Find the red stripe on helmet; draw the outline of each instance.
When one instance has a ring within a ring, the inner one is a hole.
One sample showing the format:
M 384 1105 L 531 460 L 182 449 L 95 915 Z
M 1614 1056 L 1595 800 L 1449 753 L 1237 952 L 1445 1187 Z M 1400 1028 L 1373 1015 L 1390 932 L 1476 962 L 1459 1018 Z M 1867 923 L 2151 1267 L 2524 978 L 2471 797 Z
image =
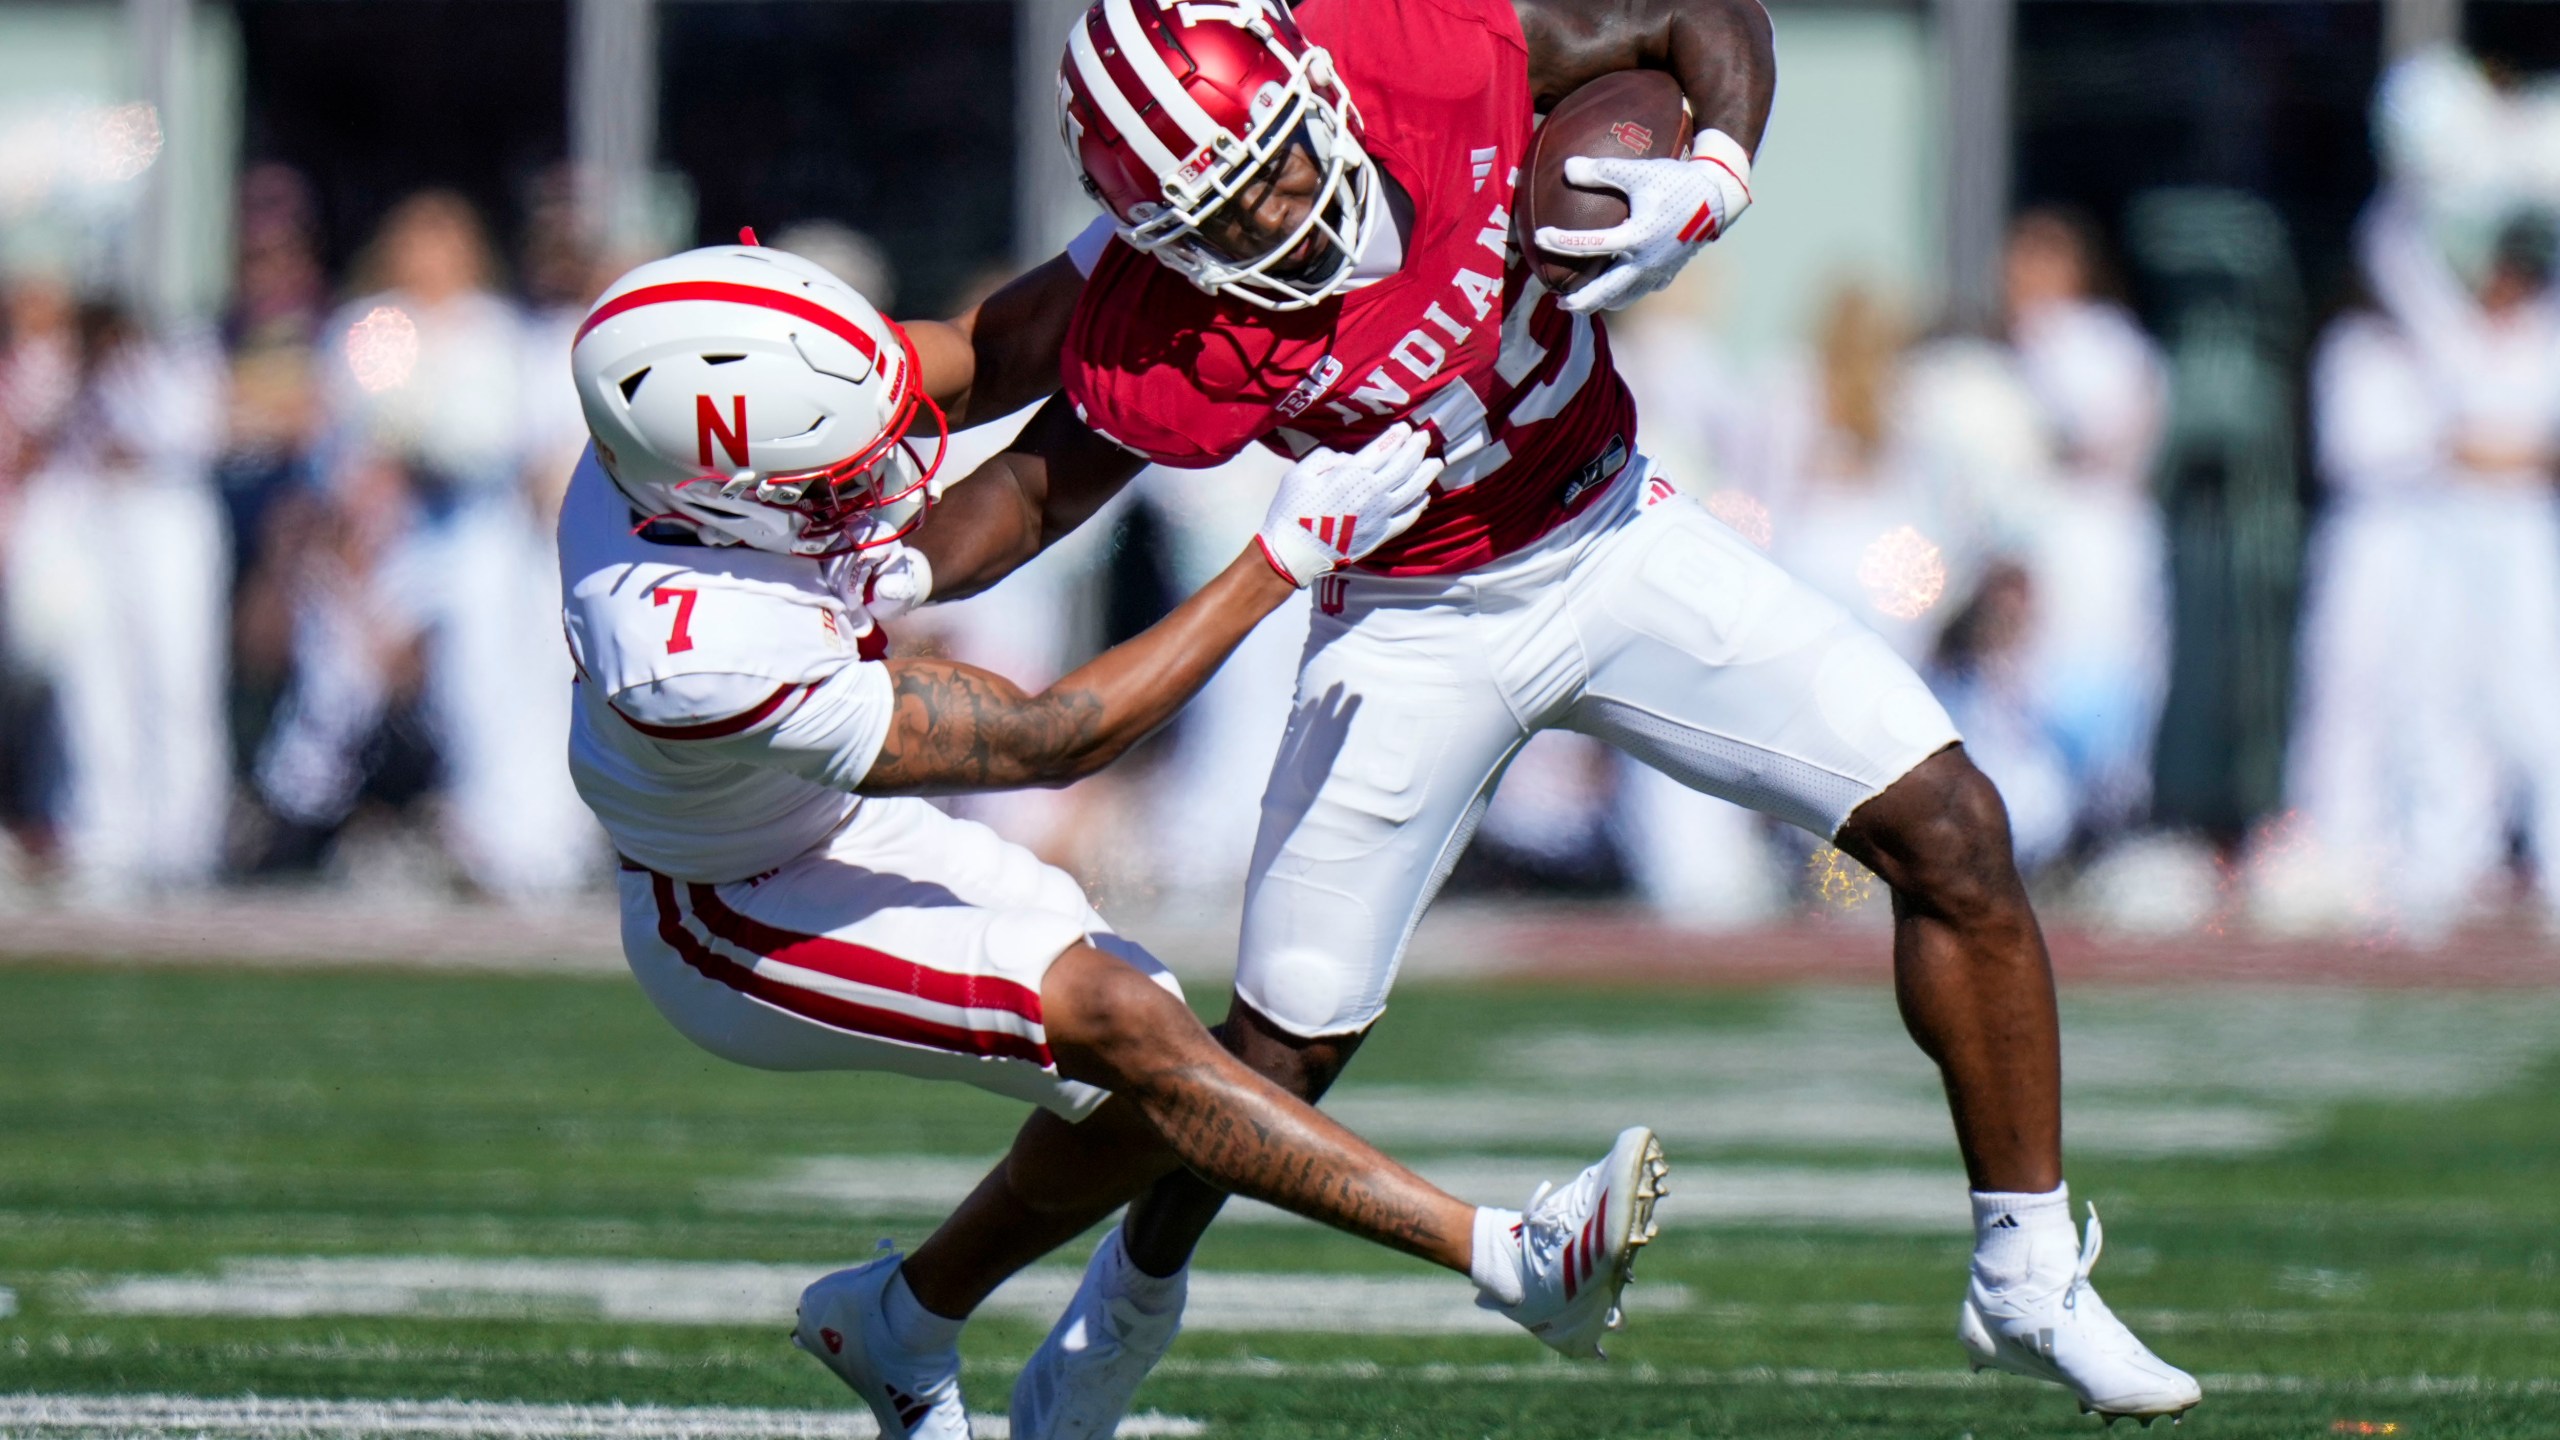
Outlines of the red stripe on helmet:
M 1085 18 L 1088 36 L 1111 84 L 1179 165 L 1189 160 L 1210 138 L 1190 136 L 1172 116 L 1136 69 L 1137 59 L 1123 51 L 1109 23 L 1104 3 L 1096 3 Z M 1153 6 L 1133 1 L 1132 9 L 1142 30 L 1149 30 L 1148 21 L 1156 16 Z M 1178 88 L 1183 83 L 1159 53 L 1149 58 L 1167 70 L 1168 83 Z M 1149 40 L 1157 38 L 1150 29 Z
M 687 281 L 642 287 L 600 304 L 581 324 L 573 344 L 608 320 L 642 307 L 663 303 L 710 302 L 742 304 L 780 312 L 810 322 L 850 343 L 866 360 L 876 365 L 879 358 L 876 340 L 843 316 L 798 294 L 756 286 L 720 281 Z

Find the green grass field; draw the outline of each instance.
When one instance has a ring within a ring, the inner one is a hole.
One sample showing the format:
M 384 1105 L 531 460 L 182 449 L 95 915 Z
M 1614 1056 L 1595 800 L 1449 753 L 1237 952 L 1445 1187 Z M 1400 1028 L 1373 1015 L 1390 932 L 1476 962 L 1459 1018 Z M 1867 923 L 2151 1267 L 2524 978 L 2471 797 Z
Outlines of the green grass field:
M 0 1391 L 11 1397 L 127 1395 L 610 1403 L 846 1412 L 851 1398 L 784 1340 L 792 1288 L 888 1237 L 911 1243 L 1021 1117 L 1001 1101 L 880 1078 L 744 1072 L 692 1050 L 622 980 L 11 966 L 0 987 Z M 1407 991 L 1339 1094 L 1338 1112 L 1426 1170 L 1511 1205 L 1537 1173 L 1569 1174 L 1625 1120 L 1656 1123 L 1672 1150 L 1675 1192 L 1613 1364 L 1570 1367 L 1520 1336 L 1471 1327 L 1462 1283 L 1316 1228 L 1245 1213 L 1213 1234 L 1200 1268 L 1224 1284 L 1141 1402 L 1220 1436 L 2045 1436 L 2094 1432 L 2061 1391 L 1964 1372 L 1950 1332 L 1967 1249 L 1961 1181 L 1927 1067 L 1900 1036 L 1885 992 L 1496 989 Z M 2560 994 L 2164 988 L 2069 997 L 2074 1190 L 2106 1215 L 2105 1295 L 2170 1358 L 2210 1377 L 2185 1436 L 2560 1436 Z M 996 1414 L 1060 1276 L 972 1326 L 968 1373 L 979 1410 Z M 1291 1303 L 1369 1332 L 1260 1326 Z M 205 1433 L 182 1405 L 116 1433 Z M 0 1415 L 0 1434 L 74 1434 L 65 1419 Z M 333 1420 L 295 1434 L 395 1433 Z

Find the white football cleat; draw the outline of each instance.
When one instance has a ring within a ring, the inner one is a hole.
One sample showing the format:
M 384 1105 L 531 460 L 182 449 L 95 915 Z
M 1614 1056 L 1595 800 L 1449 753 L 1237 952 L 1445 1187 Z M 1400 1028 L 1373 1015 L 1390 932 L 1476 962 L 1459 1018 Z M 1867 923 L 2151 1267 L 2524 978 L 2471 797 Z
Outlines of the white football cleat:
M 1175 1288 L 1170 1307 L 1152 1314 L 1115 1292 L 1114 1280 L 1120 1268 L 1128 1265 L 1119 1228 L 1108 1234 L 1089 1263 L 1080 1287 L 1044 1342 L 1025 1365 L 1012 1392 L 1009 1422 L 1013 1440 L 1108 1440 L 1128 1410 L 1139 1387 L 1179 1334 L 1188 1271 L 1171 1278 Z
M 1660 1144 L 1649 1127 L 1633 1127 L 1621 1133 L 1608 1156 L 1562 1188 L 1542 1183 L 1525 1208 L 1520 1228 L 1524 1298 L 1518 1306 L 1505 1306 L 1480 1297 L 1479 1304 L 1519 1323 L 1551 1348 L 1571 1358 L 1602 1358 L 1600 1339 L 1623 1323 L 1618 1298 L 1631 1279 L 1635 1253 L 1659 1232 L 1653 1216 L 1669 1171 Z
M 903 1257 L 892 1253 L 867 1264 L 830 1274 L 808 1286 L 800 1298 L 792 1341 L 826 1365 L 871 1407 L 885 1440 L 970 1440 L 970 1427 L 959 1389 L 960 1364 L 957 1349 L 921 1354 L 903 1350 L 889 1334 L 882 1293 L 898 1272 Z
M 2102 1250 L 2102 1229 L 2094 1207 L 2090 1209 L 2081 1256 L 2071 1283 L 2047 1302 L 2016 1315 L 1993 1311 L 1978 1280 L 1971 1284 L 1959 1318 L 1959 1338 L 1977 1370 L 1993 1368 L 2065 1386 L 2078 1398 L 2083 1412 L 2100 1414 L 2111 1424 L 2117 1418 L 2139 1418 L 2145 1426 L 2164 1415 L 2176 1420 L 2203 1398 L 2196 1379 L 2157 1357 L 2113 1314 L 2089 1282 L 2090 1273 Z

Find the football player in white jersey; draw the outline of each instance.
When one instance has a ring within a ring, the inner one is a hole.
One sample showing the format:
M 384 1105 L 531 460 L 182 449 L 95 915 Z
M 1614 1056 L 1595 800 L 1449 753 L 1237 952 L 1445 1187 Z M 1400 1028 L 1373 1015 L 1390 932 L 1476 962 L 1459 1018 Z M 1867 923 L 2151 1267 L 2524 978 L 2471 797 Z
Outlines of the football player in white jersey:
M 608 289 L 577 330 L 571 362 L 594 443 L 572 481 L 559 523 L 566 632 L 579 671 L 570 757 L 577 786 L 619 847 L 625 952 L 645 992 L 678 1029 L 713 1053 L 760 1068 L 881 1070 L 968 1083 L 1040 1106 L 1008 1157 L 939 1233 L 915 1251 L 822 1278 L 803 1293 L 794 1338 L 864 1397 L 887 1435 L 966 1440 L 955 1343 L 962 1320 L 1005 1277 L 1177 1169 L 1465 1273 L 1494 1307 L 1567 1354 L 1594 1354 L 1651 1220 L 1665 1167 L 1650 1130 L 1629 1128 L 1602 1162 L 1518 1212 L 1471 1206 L 1438 1191 L 1230 1056 L 1187 1008 L 1162 965 L 1113 932 L 1066 873 L 914 796 L 1068 782 L 1099 769 L 1170 718 L 1259 620 L 1304 585 L 1369 552 L 1412 522 L 1440 465 L 1406 426 L 1351 454 L 1321 452 L 1292 467 L 1253 546 L 1160 624 L 1034 696 L 972 666 L 894 658 L 848 585 L 853 556 L 905 531 L 924 511 L 946 400 L 967 415 L 1004 412 L 1046 377 L 979 374 L 963 329 L 921 326 L 923 348 L 823 268 L 749 242 L 645 264 Z

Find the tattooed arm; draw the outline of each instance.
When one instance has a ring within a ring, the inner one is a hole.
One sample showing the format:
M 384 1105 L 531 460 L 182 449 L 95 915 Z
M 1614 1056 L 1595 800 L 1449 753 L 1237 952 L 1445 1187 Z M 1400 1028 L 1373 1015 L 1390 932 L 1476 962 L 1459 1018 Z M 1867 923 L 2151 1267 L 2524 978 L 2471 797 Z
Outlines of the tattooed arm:
M 1193 696 L 1255 626 L 1293 592 L 1256 550 L 1248 549 L 1228 569 L 1145 633 L 1106 652 L 1038 695 L 1026 695 L 1008 680 L 974 667 L 941 660 L 887 661 L 896 704 L 887 737 L 858 790 L 869 795 L 945 794 L 1067 784 L 1102 769 L 1169 720 Z

